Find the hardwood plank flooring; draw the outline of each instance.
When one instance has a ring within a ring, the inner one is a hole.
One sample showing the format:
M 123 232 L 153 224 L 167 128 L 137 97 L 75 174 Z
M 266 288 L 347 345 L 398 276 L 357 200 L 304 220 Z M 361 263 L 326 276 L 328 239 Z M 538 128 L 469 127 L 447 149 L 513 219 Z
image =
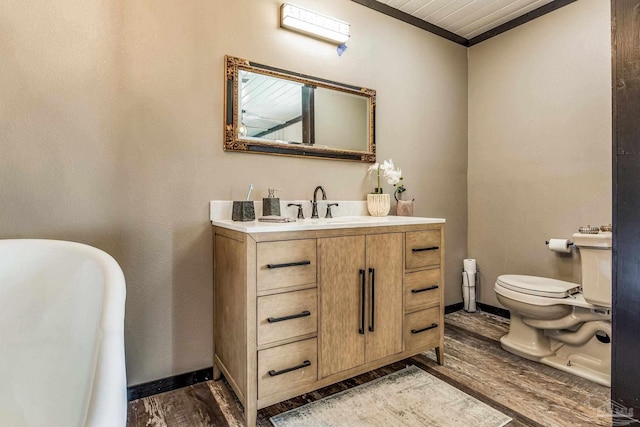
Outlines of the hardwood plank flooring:
M 257 422 L 258 427 L 272 427 L 269 418 L 275 415 L 394 372 L 413 364 L 457 388 L 512 417 L 509 427 L 572 426 L 610 426 L 612 420 L 599 417 L 596 409 L 609 401 L 610 389 L 553 368 L 512 355 L 500 347 L 499 338 L 508 331 L 508 319 L 485 313 L 469 313 L 460 311 L 446 315 L 445 344 L 445 363 L 442 367 L 435 362 L 435 352 L 430 352 L 410 358 L 260 410 Z M 190 427 L 194 426 L 239 427 L 244 423 L 243 408 L 224 378 L 219 381 L 210 381 L 129 402 L 127 427 Z
M 463 330 L 467 333 L 497 341 L 504 335 L 508 333 L 509 327 L 509 319 L 482 312 L 474 313 L 469 313 L 461 310 L 445 316 L 447 326 L 455 326 Z

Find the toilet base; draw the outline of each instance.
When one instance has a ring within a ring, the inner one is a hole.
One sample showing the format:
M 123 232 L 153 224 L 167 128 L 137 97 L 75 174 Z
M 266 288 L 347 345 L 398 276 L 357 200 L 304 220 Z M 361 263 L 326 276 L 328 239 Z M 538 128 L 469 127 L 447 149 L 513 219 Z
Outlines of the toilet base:
M 544 358 L 539 362 L 563 371 L 586 379 L 596 383 L 607 387 L 611 387 L 611 377 L 609 372 L 602 372 L 602 370 L 597 370 L 587 366 L 593 364 L 589 362 L 589 359 L 582 359 L 588 362 L 585 364 L 581 364 L 581 354 L 578 353 L 569 358 L 556 355 Z
M 512 312 L 509 333 L 500 339 L 502 348 L 509 352 L 532 361 L 539 362 L 605 386 L 610 387 L 611 357 L 610 350 L 612 346 L 608 343 L 602 343 L 594 336 L 582 345 L 572 345 L 552 338 L 543 330 L 527 326 L 519 315 Z M 548 333 L 553 334 L 553 330 Z
M 549 340 L 545 335 L 543 330 L 530 327 L 523 322 L 521 316 L 511 311 L 509 333 L 500 339 L 502 348 L 512 353 L 530 360 L 539 362 L 544 357 L 552 356 L 554 353 L 551 349 Z

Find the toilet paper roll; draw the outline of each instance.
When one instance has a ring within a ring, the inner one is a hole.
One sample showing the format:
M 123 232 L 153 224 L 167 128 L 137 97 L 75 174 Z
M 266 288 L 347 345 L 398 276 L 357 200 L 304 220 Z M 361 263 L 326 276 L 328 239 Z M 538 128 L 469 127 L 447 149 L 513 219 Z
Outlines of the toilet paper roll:
M 557 252 L 566 253 L 570 253 L 571 249 L 569 245 L 569 240 L 567 239 L 549 239 L 549 244 L 548 246 L 550 250 Z
M 464 259 L 463 262 L 463 268 L 465 272 L 470 273 L 474 273 L 475 275 L 477 268 L 476 263 L 476 259 Z
M 463 304 L 464 310 L 468 312 L 474 312 L 477 310 L 476 305 L 476 295 L 475 278 L 476 274 L 463 271 L 462 274 L 463 281 L 462 282 Z
M 468 279 L 468 275 L 467 273 L 463 271 L 462 274 L 463 281 L 462 285 L 463 301 L 464 309 L 468 311 L 469 305 L 469 295 L 470 291 Z
M 477 308 L 476 307 L 476 287 L 474 286 L 470 286 L 469 289 L 469 301 L 467 311 L 470 312 L 476 312 Z

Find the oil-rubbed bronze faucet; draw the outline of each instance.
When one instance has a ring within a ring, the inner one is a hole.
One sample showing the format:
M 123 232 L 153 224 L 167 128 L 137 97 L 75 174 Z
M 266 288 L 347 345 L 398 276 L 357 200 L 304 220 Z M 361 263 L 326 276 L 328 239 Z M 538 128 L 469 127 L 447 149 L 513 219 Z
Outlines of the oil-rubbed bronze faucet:
M 333 206 L 339 206 L 339 204 L 337 203 L 329 203 L 328 205 L 327 203 L 327 208 L 325 218 L 333 218 L 331 210 L 332 205 Z
M 302 204 L 290 203 L 286 206 L 290 207 L 294 206 L 298 207 L 297 218 L 300 219 L 304 219 Z
M 310 201 L 312 206 L 312 214 L 311 218 L 319 218 L 317 208 L 317 191 L 321 189 L 322 195 L 322 200 L 327 200 L 326 193 L 322 186 L 317 186 L 314 191 L 313 195 L 313 199 L 314 200 Z

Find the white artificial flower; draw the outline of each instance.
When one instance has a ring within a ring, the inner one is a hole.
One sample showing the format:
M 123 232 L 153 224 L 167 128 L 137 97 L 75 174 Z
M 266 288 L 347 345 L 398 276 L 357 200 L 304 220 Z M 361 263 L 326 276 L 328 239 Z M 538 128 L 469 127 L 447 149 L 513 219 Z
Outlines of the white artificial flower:
M 385 177 L 387 178 L 387 182 L 391 185 L 395 185 L 399 183 L 402 175 L 401 169 L 395 169 L 393 170 L 387 170 L 385 173 Z
M 392 159 L 390 159 L 387 161 L 386 159 L 380 167 L 380 169 L 386 172 L 387 171 L 391 171 L 395 168 L 394 167 Z
M 382 193 L 382 189 L 380 181 L 381 175 L 392 186 L 396 187 L 396 191 L 400 192 L 405 191 L 404 186 L 400 183 L 403 179 L 401 169 L 394 166 L 392 159 L 384 160 L 382 163 L 376 163 L 368 167 L 369 174 L 375 171 L 377 176 L 377 185 L 375 188 L 375 193 Z

